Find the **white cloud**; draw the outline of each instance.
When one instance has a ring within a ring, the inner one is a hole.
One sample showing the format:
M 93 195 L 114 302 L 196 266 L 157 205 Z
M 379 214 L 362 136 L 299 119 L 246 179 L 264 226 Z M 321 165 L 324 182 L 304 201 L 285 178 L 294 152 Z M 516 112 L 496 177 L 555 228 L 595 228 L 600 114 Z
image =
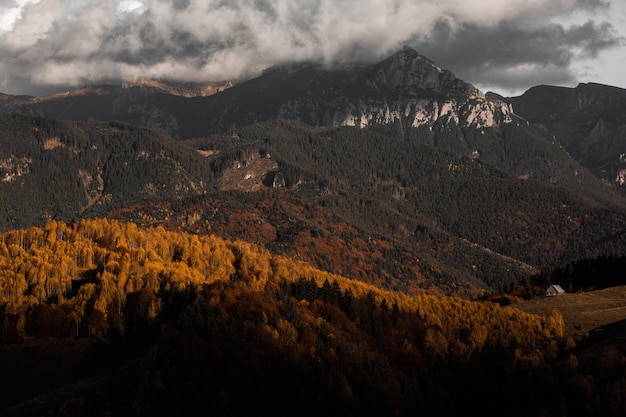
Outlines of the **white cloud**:
M 4 5 L 0 1 L 0 34 L 13 30 L 15 24 L 21 17 L 23 8 L 30 3 L 36 4 L 40 2 L 40 0 L 17 0 L 8 5 Z
M 123 14 L 127 13 L 134 14 L 138 14 L 143 13 L 146 9 L 143 3 L 139 1 L 133 0 L 124 0 L 119 2 L 117 9 L 118 13 Z

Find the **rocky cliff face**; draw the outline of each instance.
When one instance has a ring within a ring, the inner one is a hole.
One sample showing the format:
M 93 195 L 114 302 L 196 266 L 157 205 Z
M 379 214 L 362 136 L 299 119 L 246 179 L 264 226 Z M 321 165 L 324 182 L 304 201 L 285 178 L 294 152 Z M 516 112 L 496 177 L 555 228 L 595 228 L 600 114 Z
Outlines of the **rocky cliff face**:
M 511 121 L 511 109 L 507 103 L 490 101 L 475 87 L 458 79 L 450 72 L 437 67 L 434 63 L 411 49 L 404 49 L 385 60 L 372 66 L 356 66 L 340 70 L 322 68 L 318 66 L 305 68 L 279 67 L 267 72 L 253 83 L 266 85 L 262 88 L 267 91 L 273 90 L 271 85 L 279 81 L 295 86 L 294 94 L 278 105 L 274 118 L 284 118 L 301 120 L 314 125 L 351 126 L 365 127 L 376 124 L 389 124 L 397 122 L 406 127 L 433 126 L 437 121 L 452 122 L 460 126 L 490 127 Z M 298 82 L 304 72 L 310 75 L 309 79 Z M 230 92 L 234 94 L 239 90 L 235 88 Z M 247 88 L 245 83 L 240 88 Z

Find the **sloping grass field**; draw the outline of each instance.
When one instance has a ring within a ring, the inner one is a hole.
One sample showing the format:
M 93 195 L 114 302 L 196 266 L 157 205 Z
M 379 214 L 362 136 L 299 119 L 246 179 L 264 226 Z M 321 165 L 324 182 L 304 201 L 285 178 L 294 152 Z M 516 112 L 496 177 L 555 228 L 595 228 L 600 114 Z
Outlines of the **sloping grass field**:
M 537 298 L 521 303 L 510 306 L 534 314 L 546 314 L 556 308 L 564 317 L 567 333 L 575 338 L 582 338 L 594 329 L 618 322 L 626 319 L 626 286 L 620 286 L 590 292 L 568 293 L 558 296 Z

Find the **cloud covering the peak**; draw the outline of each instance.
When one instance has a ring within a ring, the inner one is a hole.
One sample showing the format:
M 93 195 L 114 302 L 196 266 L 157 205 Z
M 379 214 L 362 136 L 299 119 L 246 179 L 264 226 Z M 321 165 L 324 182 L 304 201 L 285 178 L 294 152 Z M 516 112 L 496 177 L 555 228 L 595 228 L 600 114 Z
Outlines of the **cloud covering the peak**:
M 469 82 L 512 90 L 542 83 L 572 83 L 578 75 L 572 66 L 578 61 L 595 58 L 604 51 L 623 48 L 623 40 L 608 18 L 612 6 L 609 0 L 254 0 L 0 0 L 0 91 L 13 94 L 24 93 L 33 94 L 48 90 L 107 82 L 127 81 L 142 77 L 195 81 L 237 79 L 253 76 L 271 65 L 293 61 L 314 60 L 328 64 L 378 61 L 403 46 L 410 46 Z M 575 16 L 586 16 L 582 23 L 562 23 Z

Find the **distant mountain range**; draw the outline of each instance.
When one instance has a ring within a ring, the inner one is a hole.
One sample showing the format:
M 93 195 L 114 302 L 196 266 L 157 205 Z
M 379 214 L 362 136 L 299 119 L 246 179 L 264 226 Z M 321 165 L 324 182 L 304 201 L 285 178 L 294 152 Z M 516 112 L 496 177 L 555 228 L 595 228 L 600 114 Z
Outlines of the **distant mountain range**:
M 160 81 L 143 79 L 128 84 L 87 87 L 70 92 L 38 97 L 0 95 L 0 109 L 48 118 L 81 121 L 95 121 L 118 120 L 160 131 L 176 139 L 190 138 L 235 131 L 243 126 L 266 120 L 293 119 L 314 126 L 393 126 L 401 135 L 414 128 L 432 129 L 453 122 L 458 128 L 477 127 L 492 127 L 513 122 L 517 115 L 538 126 L 565 148 L 570 155 L 597 176 L 624 191 L 626 181 L 626 118 L 621 111 L 626 103 L 626 90 L 595 84 L 582 84 L 575 88 L 541 86 L 533 88 L 520 97 L 506 98 L 492 93 L 484 94 L 413 50 L 406 48 L 378 64 L 329 69 L 317 64 L 306 63 L 276 66 L 268 69 L 259 77 L 234 86 L 230 81 L 201 84 Z M 462 140 L 449 148 L 453 151 L 475 152 Z
M 624 191 L 626 187 L 626 112 L 626 90 L 620 88 L 597 84 L 580 84 L 574 88 L 543 86 L 533 87 L 521 96 L 503 99 L 513 106 L 515 113 L 538 125 L 548 133 L 555 136 L 571 156 L 599 177 L 617 186 Z
M 2 109 L 51 118 L 81 121 L 100 120 L 119 120 L 162 131 L 175 138 L 201 137 L 209 134 L 227 132 L 255 122 L 278 119 L 295 119 L 314 126 L 369 126 L 375 124 L 399 123 L 403 127 L 428 127 L 437 122 L 455 121 L 459 126 L 491 127 L 502 122 L 510 121 L 510 108 L 503 102 L 488 101 L 482 93 L 411 49 L 404 49 L 386 60 L 372 66 L 354 66 L 338 69 L 327 69 L 320 65 L 307 63 L 284 65 L 269 68 L 259 77 L 232 87 L 228 82 L 212 84 L 210 90 L 204 86 L 180 88 L 170 83 L 145 80 L 120 86 L 99 86 L 43 97 L 20 97 L 2 96 Z M 180 94 L 181 89 L 189 94 Z
M 194 232 L 209 233 L 261 243 L 274 252 L 309 261 L 315 266 L 390 288 L 415 293 L 425 292 L 473 295 L 510 286 L 543 268 L 585 258 L 626 252 L 626 200 L 607 179 L 619 172 L 619 157 L 624 141 L 620 135 L 620 89 L 591 85 L 589 89 L 603 93 L 580 93 L 579 105 L 560 105 L 560 100 L 572 101 L 570 89 L 539 88 L 514 99 L 485 94 L 412 50 L 406 49 L 375 65 L 328 68 L 314 64 L 282 65 L 267 70 L 259 77 L 235 86 L 228 82 L 200 85 L 144 80 L 119 86 L 92 87 L 46 97 L 0 96 L 0 229 L 41 225 L 48 219 L 67 220 L 103 216 Z

